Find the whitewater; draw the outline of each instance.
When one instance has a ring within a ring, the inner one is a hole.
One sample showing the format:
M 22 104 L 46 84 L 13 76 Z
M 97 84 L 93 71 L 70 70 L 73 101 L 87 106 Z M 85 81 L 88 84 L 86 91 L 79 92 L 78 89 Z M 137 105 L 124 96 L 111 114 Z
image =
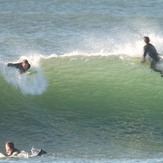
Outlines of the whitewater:
M 158 72 L 151 70 L 148 63 L 141 64 L 144 43 L 143 36 L 149 36 L 153 45 L 155 46 L 161 58 L 163 58 L 163 46 L 162 17 L 163 13 L 162 8 L 163 6 L 160 0 L 149 0 L 148 2 L 143 0 L 134 1 L 118 0 L 113 1 L 109 0 L 98 1 L 94 0 L 85 1 L 81 0 L 77 1 L 73 0 L 67 1 L 49 0 L 43 1 L 27 0 L 0 0 L 0 85 L 1 89 L 0 102 L 0 152 L 5 153 L 4 145 L 6 141 L 13 141 L 18 149 L 29 152 L 33 146 L 37 148 L 46 150 L 47 154 L 40 157 L 28 158 L 0 159 L 0 163 L 16 162 L 25 163 L 37 163 L 41 162 L 50 163 L 86 163 L 159 163 L 163 162 L 163 142 L 162 138 L 163 132 L 162 126 L 163 122 L 163 112 L 162 108 L 163 104 L 163 79 Z M 33 75 L 19 74 L 18 70 L 7 67 L 7 63 L 11 62 L 13 63 L 20 62 L 24 59 L 27 59 L 31 65 L 31 71 L 38 71 Z M 157 67 L 163 71 L 163 62 L 161 61 Z

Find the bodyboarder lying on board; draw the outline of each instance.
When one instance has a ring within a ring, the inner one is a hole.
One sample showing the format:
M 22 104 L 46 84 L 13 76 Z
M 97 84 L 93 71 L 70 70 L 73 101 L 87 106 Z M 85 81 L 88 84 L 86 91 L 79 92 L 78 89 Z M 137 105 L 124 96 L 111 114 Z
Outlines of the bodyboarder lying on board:
M 28 60 L 24 59 L 26 60 L 21 61 L 23 62 L 17 63 L 8 63 L 7 66 L 9 67 L 13 67 L 19 70 L 20 74 L 25 73 L 29 68 L 30 70 L 31 65 L 29 64 Z

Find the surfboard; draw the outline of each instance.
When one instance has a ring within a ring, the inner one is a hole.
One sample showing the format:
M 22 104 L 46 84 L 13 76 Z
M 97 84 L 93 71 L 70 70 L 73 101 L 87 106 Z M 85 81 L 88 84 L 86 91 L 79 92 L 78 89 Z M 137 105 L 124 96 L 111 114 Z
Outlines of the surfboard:
M 6 156 L 4 154 L 0 153 L 0 158 L 5 158 Z
M 141 64 L 139 65 L 149 66 L 150 64 L 148 60 L 145 60 L 145 62 L 142 62 L 142 58 L 135 58 L 131 60 L 134 64 L 138 65 Z
M 37 71 L 31 71 L 33 70 L 25 72 L 25 74 L 29 76 L 36 75 L 37 73 Z
M 32 148 L 31 150 L 31 154 L 28 153 L 24 151 L 21 151 L 18 155 L 14 156 L 9 156 L 11 158 L 29 158 L 34 157 L 41 156 L 45 154 L 47 154 L 47 152 L 42 149 L 38 149 Z M 7 156 L 7 157 L 2 153 L 0 153 L 0 159 L 7 158 L 9 157 Z

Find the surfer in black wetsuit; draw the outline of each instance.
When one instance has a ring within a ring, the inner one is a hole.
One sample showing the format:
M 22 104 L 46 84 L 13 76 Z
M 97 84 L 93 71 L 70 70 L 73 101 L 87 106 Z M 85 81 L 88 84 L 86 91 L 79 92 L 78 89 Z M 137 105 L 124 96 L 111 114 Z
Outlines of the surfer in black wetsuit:
M 21 61 L 23 62 L 17 63 L 8 63 L 7 66 L 9 67 L 13 67 L 19 69 L 19 72 L 22 73 L 26 72 L 31 66 L 28 61 L 29 60 L 24 59 L 26 60 Z
M 155 48 L 150 42 L 150 41 L 149 37 L 145 36 L 144 38 L 144 42 L 147 44 L 144 46 L 144 51 L 142 63 L 146 62 L 145 61 L 145 59 L 147 55 L 151 58 L 150 67 L 152 69 L 155 71 L 162 73 L 161 71 L 156 68 L 156 65 L 160 60 L 159 54 L 158 54 L 156 49 Z
M 5 157 L 9 157 L 13 158 L 11 157 L 16 157 L 21 158 L 22 156 L 22 158 L 26 157 L 26 151 L 24 154 L 24 151 L 20 151 L 14 147 L 14 143 L 10 141 L 5 143 L 6 155 L 4 155 L 0 153 L 2 156 L 1 158 Z M 30 157 L 42 156 L 43 155 L 48 153 L 42 149 L 35 149 L 33 146 L 31 150 L 31 155 L 27 155 Z
M 14 147 L 14 143 L 12 142 L 6 142 L 5 146 L 6 152 L 6 156 L 11 157 L 15 157 L 21 152 L 19 150 Z

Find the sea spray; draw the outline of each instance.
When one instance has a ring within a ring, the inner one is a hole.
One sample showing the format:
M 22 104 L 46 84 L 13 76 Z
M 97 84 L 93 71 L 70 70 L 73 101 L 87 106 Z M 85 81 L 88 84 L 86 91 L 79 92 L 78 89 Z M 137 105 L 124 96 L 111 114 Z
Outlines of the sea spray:
M 3 64 L 2 69 L 1 71 L 5 79 L 8 83 L 13 85 L 15 88 L 20 89 L 23 94 L 39 95 L 46 91 L 47 85 L 47 81 L 44 76 L 44 74 L 40 67 L 40 57 L 38 56 L 30 56 L 28 61 L 31 65 L 31 67 L 30 71 L 33 71 L 38 72 L 33 75 L 29 75 L 27 74 L 28 73 L 20 74 L 18 70 L 14 68 L 10 68 L 5 64 Z M 22 62 L 20 61 L 26 57 L 24 56 L 23 56 L 16 62 Z

